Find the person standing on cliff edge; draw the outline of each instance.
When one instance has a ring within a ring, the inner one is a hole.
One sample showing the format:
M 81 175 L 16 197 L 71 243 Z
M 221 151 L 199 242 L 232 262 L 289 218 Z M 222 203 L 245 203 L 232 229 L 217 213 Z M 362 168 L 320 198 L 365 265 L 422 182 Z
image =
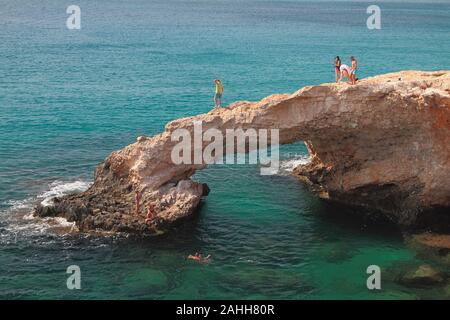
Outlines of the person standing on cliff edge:
M 340 74 L 340 68 L 342 63 L 339 56 L 336 56 L 334 62 L 335 70 L 335 74 L 336 82 L 339 82 Z
M 224 90 L 224 88 L 221 82 L 221 80 L 217 79 L 213 82 L 215 82 L 215 89 L 214 104 L 214 108 L 220 108 L 221 106 L 222 95 Z
M 351 74 L 350 72 L 351 80 L 352 84 L 355 84 L 357 79 L 356 76 L 356 72 L 358 65 L 358 63 L 355 57 L 353 56 L 350 57 L 351 63 Z

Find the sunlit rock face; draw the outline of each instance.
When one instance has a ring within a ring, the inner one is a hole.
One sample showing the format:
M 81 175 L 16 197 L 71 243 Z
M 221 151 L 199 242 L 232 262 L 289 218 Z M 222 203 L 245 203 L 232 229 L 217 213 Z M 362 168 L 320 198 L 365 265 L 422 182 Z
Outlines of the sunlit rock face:
M 339 98 L 336 115 L 328 115 L 321 123 L 325 124 L 332 120 L 336 125 L 325 128 L 314 137 L 305 137 L 312 156 L 312 163 L 296 168 L 295 173 L 312 187 L 321 197 L 335 201 L 358 206 L 380 213 L 392 221 L 404 226 L 426 226 L 433 223 L 444 223 L 443 227 L 450 229 L 450 177 L 450 72 L 429 72 L 406 71 L 365 79 L 355 86 L 340 89 L 337 94 Z
M 96 168 L 94 184 L 85 192 L 55 199 L 52 206 L 36 208 L 36 214 L 42 216 L 62 216 L 75 222 L 81 231 L 96 230 L 134 232 L 155 234 L 192 215 L 201 201 L 209 192 L 208 185 L 192 181 L 190 177 L 198 170 L 207 167 L 205 161 L 188 164 L 176 164 L 173 160 L 173 151 L 179 142 L 173 135 L 181 129 L 194 138 L 197 123 L 201 122 L 201 134 L 212 128 L 225 135 L 229 129 L 279 130 L 279 143 L 284 144 L 302 140 L 307 144 L 312 162 L 295 168 L 294 173 L 322 198 L 362 208 L 361 212 L 375 212 L 403 226 L 424 226 L 441 220 L 448 224 L 450 203 L 450 71 L 431 72 L 403 71 L 360 80 L 355 86 L 334 83 L 305 87 L 292 94 L 276 94 L 257 102 L 236 102 L 226 108 L 211 111 L 206 114 L 175 120 L 167 124 L 164 132 L 152 137 L 139 137 L 135 143 L 112 153 Z M 212 143 L 206 139 L 199 141 L 192 140 L 192 150 L 204 150 Z M 149 202 L 155 207 L 155 215 L 150 225 L 146 223 L 146 206 Z M 136 197 L 138 193 L 140 208 L 136 213 Z

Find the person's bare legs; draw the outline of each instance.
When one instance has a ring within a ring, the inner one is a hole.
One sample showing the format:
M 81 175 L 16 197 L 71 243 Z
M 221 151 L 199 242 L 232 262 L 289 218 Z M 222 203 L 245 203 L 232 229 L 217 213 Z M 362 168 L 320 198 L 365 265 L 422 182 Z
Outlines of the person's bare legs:
M 339 77 L 339 73 L 338 69 L 335 68 L 335 74 L 336 82 L 338 83 L 340 78 Z
M 351 76 L 352 78 L 351 74 L 350 74 L 345 70 L 344 69 L 345 75 L 347 78 L 347 82 L 348 84 L 352 84 L 352 80 Z
M 221 98 L 218 97 L 217 94 L 214 97 L 214 108 L 220 108 L 221 102 Z
M 342 69 L 340 78 L 338 82 L 342 81 L 344 77 L 347 77 L 347 83 L 352 84 L 351 81 L 351 77 L 347 71 L 348 70 L 343 70 Z

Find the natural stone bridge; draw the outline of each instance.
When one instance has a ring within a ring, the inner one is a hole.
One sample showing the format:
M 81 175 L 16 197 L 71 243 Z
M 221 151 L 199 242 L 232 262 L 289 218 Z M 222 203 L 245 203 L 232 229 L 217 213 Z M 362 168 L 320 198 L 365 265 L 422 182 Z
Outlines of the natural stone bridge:
M 96 230 L 155 233 L 194 213 L 201 200 L 208 192 L 206 185 L 189 180 L 195 171 L 205 167 L 206 163 L 174 165 L 170 154 L 179 141 L 172 141 L 172 135 L 176 129 L 186 129 L 193 137 L 194 121 L 202 121 L 203 132 L 214 127 L 225 135 L 226 129 L 279 129 L 279 143 L 284 144 L 302 140 L 307 144 L 312 159 L 310 163 L 296 168 L 294 172 L 322 198 L 364 208 L 368 211 L 378 212 L 394 222 L 404 226 L 425 225 L 438 221 L 446 223 L 449 230 L 450 212 L 446 211 L 450 206 L 450 71 L 432 72 L 404 71 L 361 80 L 354 86 L 333 83 L 306 87 L 292 94 L 279 94 L 270 96 L 258 102 L 237 102 L 225 108 L 200 115 L 176 120 L 167 124 L 164 132 L 150 138 L 140 137 L 137 142 L 111 154 L 96 168 L 94 184 L 85 192 L 56 199 L 52 207 L 36 207 L 36 214 L 42 216 L 62 216 L 76 223 L 81 231 Z M 149 228 L 145 223 L 145 210 L 134 216 L 136 191 L 142 194 L 142 208 L 148 203 L 154 203 L 157 214 L 157 228 Z M 200 148 L 205 148 L 210 142 L 204 139 Z

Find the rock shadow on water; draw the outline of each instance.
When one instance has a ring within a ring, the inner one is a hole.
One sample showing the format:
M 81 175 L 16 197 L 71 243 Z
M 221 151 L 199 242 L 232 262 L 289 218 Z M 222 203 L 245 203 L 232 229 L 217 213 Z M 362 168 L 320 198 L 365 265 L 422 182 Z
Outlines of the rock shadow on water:
M 340 227 L 342 228 L 368 232 L 375 234 L 384 233 L 382 234 L 396 236 L 401 234 L 400 228 L 395 224 L 387 219 L 382 215 L 375 211 L 364 208 L 351 206 L 335 202 L 325 201 L 320 201 L 320 205 L 317 206 L 317 216 L 321 218 L 325 222 L 327 222 L 335 227 Z

